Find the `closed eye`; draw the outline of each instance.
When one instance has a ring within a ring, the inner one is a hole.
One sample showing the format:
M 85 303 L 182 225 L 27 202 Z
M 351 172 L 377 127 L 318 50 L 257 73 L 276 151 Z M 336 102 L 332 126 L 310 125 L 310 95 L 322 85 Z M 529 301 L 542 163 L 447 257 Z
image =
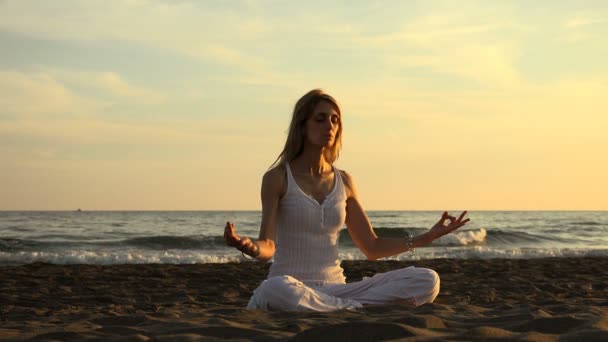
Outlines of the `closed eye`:
M 326 120 L 327 116 L 328 115 L 324 113 L 320 113 L 315 117 L 315 121 L 319 122 L 323 122 Z M 331 114 L 330 119 L 333 124 L 337 124 L 340 122 L 340 118 L 339 115 L 332 115 Z

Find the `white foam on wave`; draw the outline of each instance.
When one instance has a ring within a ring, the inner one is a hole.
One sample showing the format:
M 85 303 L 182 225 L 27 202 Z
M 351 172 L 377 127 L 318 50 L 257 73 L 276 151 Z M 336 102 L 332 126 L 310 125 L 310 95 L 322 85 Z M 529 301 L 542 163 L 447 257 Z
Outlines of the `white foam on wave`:
M 363 260 L 367 259 L 363 253 L 357 250 L 358 251 L 349 252 L 339 253 L 339 256 L 340 260 Z
M 471 244 L 479 243 L 484 242 L 487 236 L 487 231 L 483 228 L 478 230 L 458 231 L 451 234 L 444 235 L 444 236 L 434 241 L 432 245 L 439 246 L 465 246 Z
M 183 253 L 183 251 L 175 252 L 166 251 L 162 252 L 111 252 L 89 251 L 42 252 L 21 252 L 12 253 L 4 252 L 0 252 L 0 265 L 12 265 L 27 264 L 36 262 L 40 262 L 56 264 L 97 264 L 102 265 L 125 264 L 150 264 L 154 263 L 165 264 L 181 264 L 238 262 L 242 259 L 233 253 L 226 255 L 211 255 L 202 253 L 190 252 Z
M 19 265 L 40 262 L 56 264 L 94 264 L 103 265 L 126 264 L 179 264 L 212 263 L 245 262 L 241 255 L 230 250 L 222 254 L 210 254 L 203 252 L 163 251 L 114 251 L 110 252 L 90 251 L 40 252 L 0 252 L 0 265 Z M 407 252 L 384 260 L 417 260 L 446 258 L 461 259 L 525 259 L 555 257 L 608 257 L 608 249 L 566 248 L 501 248 L 482 246 L 472 246 L 467 247 L 439 247 L 419 248 L 414 252 Z M 356 249 L 343 250 L 339 255 L 340 260 L 366 260 L 365 255 Z

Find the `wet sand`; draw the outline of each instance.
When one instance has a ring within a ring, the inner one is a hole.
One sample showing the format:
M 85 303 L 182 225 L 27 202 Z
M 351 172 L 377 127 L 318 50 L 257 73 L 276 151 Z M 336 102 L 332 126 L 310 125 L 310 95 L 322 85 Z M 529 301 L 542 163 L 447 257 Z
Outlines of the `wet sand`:
M 435 303 L 416 307 L 397 305 L 370 307 L 355 311 L 341 311 L 329 313 L 298 313 L 250 311 L 244 309 L 253 289 L 265 278 L 268 265 L 259 263 L 200 264 L 192 265 L 60 265 L 38 264 L 0 267 L 0 339 L 12 341 L 34 340 L 64 340 L 87 341 L 95 340 L 154 341 L 216 341 L 224 339 L 248 341 L 284 340 L 303 341 L 370 341 L 389 340 L 412 341 L 475 340 L 580 341 L 608 341 L 608 258 L 561 258 L 514 260 L 457 260 L 443 259 L 412 262 L 382 261 L 347 261 L 342 264 L 349 282 L 381 272 L 412 265 L 432 268 L 441 275 L 441 291 Z

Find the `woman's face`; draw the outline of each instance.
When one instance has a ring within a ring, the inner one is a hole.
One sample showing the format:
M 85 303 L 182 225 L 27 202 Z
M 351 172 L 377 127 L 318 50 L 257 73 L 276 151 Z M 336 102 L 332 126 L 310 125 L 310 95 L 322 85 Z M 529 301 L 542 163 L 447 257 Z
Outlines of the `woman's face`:
M 340 116 L 331 103 L 327 101 L 320 101 L 316 106 L 312 114 L 306 122 L 306 139 L 310 144 L 323 147 L 330 147 L 334 144 L 340 123 Z

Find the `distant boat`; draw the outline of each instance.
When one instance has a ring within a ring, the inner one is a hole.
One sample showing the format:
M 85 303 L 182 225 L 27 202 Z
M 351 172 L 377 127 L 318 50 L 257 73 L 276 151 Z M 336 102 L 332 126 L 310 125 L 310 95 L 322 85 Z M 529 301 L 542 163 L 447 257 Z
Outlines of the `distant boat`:
M 79 208 L 75 211 L 80 212 L 81 212 L 83 211 Z

